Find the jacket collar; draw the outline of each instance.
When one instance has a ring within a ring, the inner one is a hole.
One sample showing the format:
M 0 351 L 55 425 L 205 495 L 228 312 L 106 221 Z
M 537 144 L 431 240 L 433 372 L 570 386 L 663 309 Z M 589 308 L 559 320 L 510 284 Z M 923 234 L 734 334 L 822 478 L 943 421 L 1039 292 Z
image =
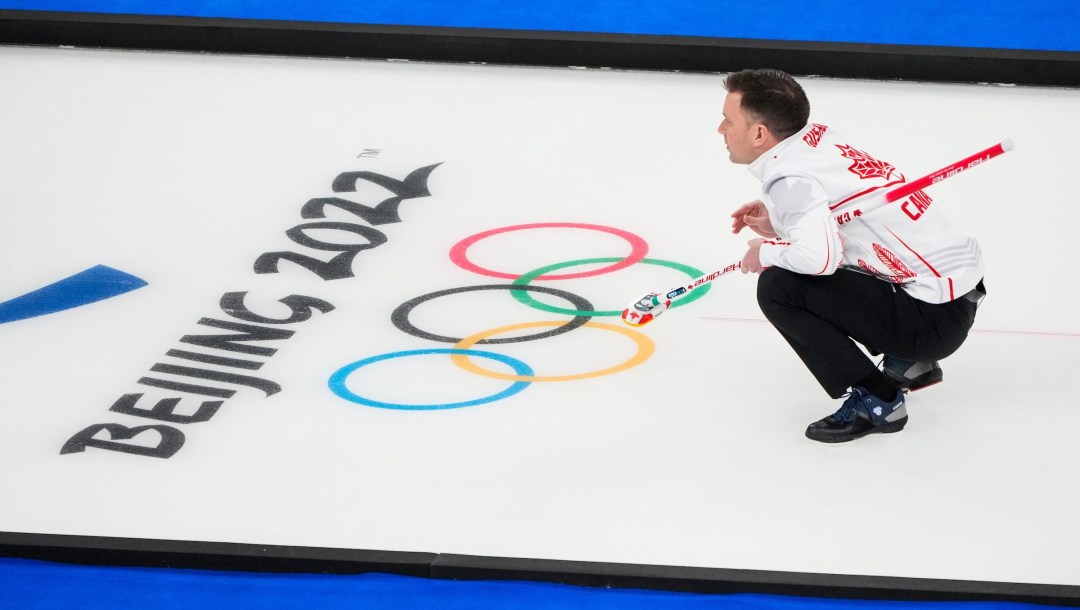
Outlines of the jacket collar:
M 748 171 L 760 181 L 763 181 L 768 172 L 769 168 L 789 151 L 797 142 L 801 141 L 804 135 L 813 128 L 813 123 L 808 123 L 803 129 L 785 139 L 766 151 L 755 160 L 748 165 Z

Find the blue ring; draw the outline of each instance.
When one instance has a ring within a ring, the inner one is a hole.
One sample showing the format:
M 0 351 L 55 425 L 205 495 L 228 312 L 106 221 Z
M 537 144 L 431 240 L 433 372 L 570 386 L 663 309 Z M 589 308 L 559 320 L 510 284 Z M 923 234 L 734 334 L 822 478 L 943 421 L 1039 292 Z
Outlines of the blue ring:
M 357 361 L 343 367 L 331 375 L 328 382 L 330 390 L 339 397 L 349 401 L 368 406 L 387 409 L 404 410 L 440 410 L 475 406 L 507 398 L 525 389 L 532 382 L 526 381 L 518 381 L 503 391 L 483 398 L 462 402 L 425 405 L 409 405 L 380 402 L 360 396 L 350 391 L 345 385 L 348 376 L 362 367 L 379 361 L 408 356 L 432 354 L 456 354 L 486 358 L 502 362 L 512 367 L 516 374 L 522 376 L 534 376 L 534 370 L 523 362 L 505 355 L 489 352 L 467 349 L 424 349 L 389 353 Z

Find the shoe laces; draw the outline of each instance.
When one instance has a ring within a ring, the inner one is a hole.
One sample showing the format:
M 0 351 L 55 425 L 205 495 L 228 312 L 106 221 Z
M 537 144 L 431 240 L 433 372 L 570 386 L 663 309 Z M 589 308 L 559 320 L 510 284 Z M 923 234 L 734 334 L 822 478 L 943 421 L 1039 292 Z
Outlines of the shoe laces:
M 860 390 L 854 389 L 848 394 L 846 399 L 838 410 L 834 413 L 832 417 L 841 422 L 847 423 L 855 419 L 855 411 L 858 404 L 864 395 Z

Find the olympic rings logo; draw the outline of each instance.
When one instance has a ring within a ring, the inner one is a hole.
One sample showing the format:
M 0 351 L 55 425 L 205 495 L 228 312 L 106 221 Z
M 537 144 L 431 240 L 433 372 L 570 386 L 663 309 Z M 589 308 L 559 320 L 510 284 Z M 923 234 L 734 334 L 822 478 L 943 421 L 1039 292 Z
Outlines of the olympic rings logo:
M 592 277 L 617 271 L 638 264 L 656 265 L 673 269 L 695 278 L 705 273 L 689 265 L 646 257 L 648 246 L 643 238 L 618 228 L 592 224 L 552 222 L 507 226 L 475 234 L 458 242 L 449 251 L 451 261 L 462 268 L 484 276 L 510 280 L 509 284 L 488 284 L 447 289 L 418 296 L 398 306 L 391 316 L 392 324 L 407 334 L 441 343 L 453 344 L 452 348 L 411 350 L 388 353 L 352 362 L 334 372 L 328 380 L 329 389 L 339 397 L 351 402 L 378 408 L 401 410 L 440 410 L 474 406 L 498 401 L 517 394 L 535 382 L 558 382 L 593 378 L 625 371 L 646 361 L 655 351 L 654 343 L 649 337 L 624 325 L 607 324 L 591 321 L 595 317 L 619 317 L 623 310 L 597 310 L 584 297 L 562 290 L 532 284 L 541 281 L 553 281 Z M 384 402 L 365 397 L 345 387 L 349 377 L 359 369 L 381 361 L 425 355 L 446 355 L 458 367 L 476 375 L 513 382 L 509 387 L 497 393 L 472 400 L 435 404 L 401 404 Z M 483 239 L 510 232 L 552 228 L 567 228 L 597 231 L 618 236 L 630 244 L 632 250 L 628 256 L 579 259 L 556 263 L 521 274 L 516 274 L 488 269 L 475 264 L 468 257 L 469 248 Z M 466 337 L 447 337 L 422 330 L 410 323 L 410 313 L 420 304 L 448 295 L 485 290 L 505 290 L 520 303 L 537 310 L 572 316 L 570 321 L 543 321 L 507 325 L 478 332 Z M 632 340 L 636 349 L 625 362 L 604 369 L 564 375 L 539 375 L 525 362 L 497 352 L 473 349 L 477 344 L 494 345 L 538 340 L 563 334 L 582 327 L 620 334 Z M 536 300 L 530 293 L 549 294 L 566 301 L 572 308 L 557 307 Z M 672 307 L 684 306 L 704 296 L 711 286 L 705 286 L 674 303 Z M 478 364 L 474 359 L 498 362 L 512 369 L 512 373 L 493 371 Z M 604 266 L 584 272 L 566 273 L 562 269 L 600 264 Z M 506 333 L 534 329 L 540 331 L 531 334 L 497 338 Z

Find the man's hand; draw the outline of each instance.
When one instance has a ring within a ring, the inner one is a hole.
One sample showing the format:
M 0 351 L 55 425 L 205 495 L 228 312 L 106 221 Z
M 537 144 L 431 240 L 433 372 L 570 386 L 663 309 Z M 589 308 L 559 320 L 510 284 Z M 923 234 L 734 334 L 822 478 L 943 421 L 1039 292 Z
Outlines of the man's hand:
M 767 238 L 774 238 L 778 236 L 773 229 L 766 209 L 762 201 L 758 200 L 740 206 L 730 215 L 734 220 L 732 226 L 733 233 L 738 234 L 743 228 L 748 227 L 760 236 Z
M 761 245 L 766 240 L 759 238 L 755 238 L 748 242 L 749 247 L 742 260 L 740 268 L 743 274 L 750 273 L 760 274 L 764 268 L 760 262 L 759 254 Z

